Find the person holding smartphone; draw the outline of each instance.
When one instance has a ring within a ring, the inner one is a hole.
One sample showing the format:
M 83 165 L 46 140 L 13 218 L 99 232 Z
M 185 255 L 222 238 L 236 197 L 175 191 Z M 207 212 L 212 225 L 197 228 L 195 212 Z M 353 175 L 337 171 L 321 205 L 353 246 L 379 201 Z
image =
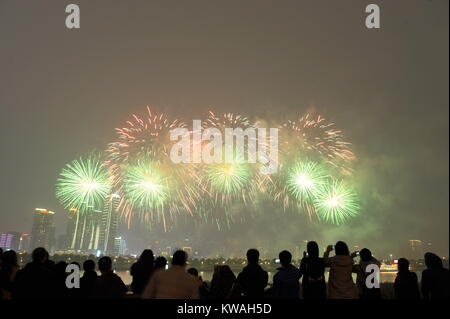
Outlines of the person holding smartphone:
M 335 246 L 329 245 L 324 254 L 325 266 L 330 268 L 330 271 L 328 283 L 328 299 L 357 299 L 358 297 L 357 289 L 352 277 L 353 267 L 353 259 L 350 255 L 348 247 L 346 243 L 341 241 L 338 241 Z M 330 252 L 334 250 L 335 252 L 335 256 L 329 257 Z
M 315 241 L 311 241 L 307 243 L 307 252 L 304 252 L 303 257 L 301 261 L 300 267 L 300 271 L 303 276 L 302 285 L 303 299 L 326 299 L 326 287 L 324 271 L 325 271 L 325 262 L 323 258 L 319 257 L 319 249 L 318 245 Z

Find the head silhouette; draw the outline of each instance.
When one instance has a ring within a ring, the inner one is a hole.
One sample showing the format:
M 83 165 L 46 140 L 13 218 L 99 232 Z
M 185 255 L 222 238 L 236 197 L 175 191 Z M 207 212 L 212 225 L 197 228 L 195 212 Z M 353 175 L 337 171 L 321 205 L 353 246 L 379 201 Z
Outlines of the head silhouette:
M 366 248 L 363 248 L 360 252 L 360 257 L 362 261 L 366 261 L 367 262 L 371 260 L 372 258 L 372 254 L 370 250 Z
M 102 273 L 107 272 L 112 270 L 112 261 L 110 257 L 106 256 L 102 257 L 98 260 L 98 267 L 99 269 Z
M 441 258 L 435 254 L 430 252 L 428 252 L 424 254 L 425 263 L 428 269 L 438 269 L 443 267 L 443 263 Z
M 46 249 L 42 247 L 37 247 L 39 248 L 34 249 L 32 253 L 32 259 L 33 263 L 45 263 L 48 259 L 49 254 L 48 253 Z
M 229 274 L 233 275 L 233 273 L 231 269 L 228 265 L 221 265 L 223 266 L 219 266 L 218 271 L 218 273 L 225 274 Z
M 60 261 L 56 263 L 54 268 L 56 273 L 59 275 L 65 275 L 66 273 L 66 269 L 68 264 L 64 261 Z
M 289 251 L 285 250 L 281 252 L 280 251 L 279 256 L 280 262 L 282 266 L 286 266 L 290 264 L 292 260 L 292 255 Z
M 319 256 L 319 249 L 318 244 L 314 241 L 309 241 L 307 244 L 307 249 L 308 257 L 311 258 L 318 258 Z
M 145 249 L 142 253 L 139 258 L 139 262 L 147 266 L 152 267 L 153 267 L 154 261 L 154 255 L 152 250 L 150 249 Z
M 249 264 L 258 264 L 259 260 L 259 251 L 255 249 L 249 249 L 246 254 L 247 258 Z
M 15 251 L 11 250 L 4 252 L 1 261 L 2 268 L 5 269 L 15 266 L 17 266 L 17 255 Z
M 83 268 L 85 272 L 92 271 L 94 271 L 95 267 L 95 262 L 93 260 L 89 259 L 83 262 Z
M 348 247 L 346 243 L 342 241 L 338 241 L 335 246 L 335 253 L 336 255 L 340 255 L 349 256 L 350 255 Z
M 399 272 L 409 271 L 409 261 L 405 258 L 400 258 L 398 261 L 398 268 Z
M 185 266 L 187 261 L 188 257 L 186 252 L 182 250 L 179 250 L 175 252 L 172 259 L 172 265 L 183 266 Z
M 74 261 L 69 264 L 73 265 L 75 265 L 79 268 L 77 269 L 81 269 L 81 267 L 79 263 L 75 261 Z
M 160 256 L 155 259 L 155 268 L 165 268 L 165 267 L 167 264 L 167 259 L 165 257 L 161 256 Z

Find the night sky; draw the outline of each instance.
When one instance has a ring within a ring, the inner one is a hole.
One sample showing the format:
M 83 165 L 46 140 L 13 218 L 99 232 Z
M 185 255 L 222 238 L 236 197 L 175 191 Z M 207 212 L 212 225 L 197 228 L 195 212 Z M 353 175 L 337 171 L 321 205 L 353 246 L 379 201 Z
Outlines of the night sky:
M 137 1 L 12 1 L 0 0 L 0 133 L 1 145 L 0 170 L 1 204 L 0 231 L 30 232 L 34 207 L 44 207 L 57 212 L 57 234 L 65 232 L 64 210 L 55 197 L 55 183 L 61 168 L 67 163 L 94 148 L 102 149 L 115 138 L 114 128 L 122 126 L 132 113 L 144 114 L 148 104 L 157 112 L 164 112 L 188 122 L 206 117 L 208 111 L 240 113 L 249 117 L 279 119 L 294 118 L 312 109 L 333 121 L 353 144 L 353 149 L 358 158 L 354 177 L 363 205 L 361 216 L 342 227 L 315 224 L 300 216 L 274 214 L 278 207 L 265 207 L 258 219 L 219 233 L 212 228 L 180 225 L 172 233 L 146 232 L 138 226 L 128 231 L 122 230 L 130 247 L 140 250 L 159 237 L 168 241 L 190 238 L 196 247 L 206 253 L 244 254 L 249 246 L 266 247 L 270 253 L 302 244 L 304 239 L 316 239 L 322 246 L 342 240 L 367 246 L 377 254 L 407 254 L 402 245 L 409 239 L 419 239 L 432 244 L 430 250 L 448 257 L 449 242 L 448 27 L 448 1 L 302 1 L 297 0 L 275 1 Z M 381 29 L 371 31 L 364 26 L 365 6 L 373 2 L 381 6 Z M 81 29 L 68 31 L 65 26 L 65 5 L 76 2 L 81 7 Z

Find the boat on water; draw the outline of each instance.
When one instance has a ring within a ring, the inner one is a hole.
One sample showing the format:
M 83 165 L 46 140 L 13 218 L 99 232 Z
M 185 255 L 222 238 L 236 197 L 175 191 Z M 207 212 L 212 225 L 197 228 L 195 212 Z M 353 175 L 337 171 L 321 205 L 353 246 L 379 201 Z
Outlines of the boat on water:
M 393 262 L 391 263 L 382 263 L 380 269 L 381 272 L 398 272 L 398 267 L 397 263 Z

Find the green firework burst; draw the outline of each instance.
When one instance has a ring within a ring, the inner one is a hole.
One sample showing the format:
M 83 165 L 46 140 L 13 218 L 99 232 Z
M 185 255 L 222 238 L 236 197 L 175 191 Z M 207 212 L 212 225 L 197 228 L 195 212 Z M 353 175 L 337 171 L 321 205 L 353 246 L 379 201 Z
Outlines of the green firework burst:
M 103 205 L 105 199 L 111 192 L 111 187 L 108 174 L 101 160 L 99 155 L 90 155 L 75 160 L 68 164 L 63 168 L 57 181 L 56 190 L 56 196 L 61 203 L 66 208 L 76 208 L 83 213 L 90 209 L 100 209 Z
M 360 208 L 357 195 L 355 192 L 342 181 L 336 180 L 332 180 L 329 184 L 325 184 L 316 195 L 316 198 L 314 204 L 320 218 L 327 222 L 339 225 L 343 223 L 350 218 L 359 214 Z
M 305 200 L 312 201 L 317 193 L 320 189 L 326 182 L 327 174 L 321 165 L 315 162 L 301 161 L 292 166 L 288 171 L 288 176 L 286 181 L 287 187 L 289 191 L 296 199 L 301 200 Z
M 168 179 L 156 163 L 148 160 L 140 161 L 135 165 L 131 165 L 126 168 L 123 184 L 125 195 L 130 202 L 132 206 L 140 209 L 143 211 L 151 211 L 155 209 L 163 207 L 168 200 L 170 191 L 169 186 Z
M 236 195 L 240 192 L 247 186 L 251 179 L 251 173 L 249 169 L 249 165 L 246 163 L 223 163 L 221 164 L 213 164 L 209 167 L 207 169 L 208 182 L 215 191 L 225 194 L 225 196 L 234 194 Z

